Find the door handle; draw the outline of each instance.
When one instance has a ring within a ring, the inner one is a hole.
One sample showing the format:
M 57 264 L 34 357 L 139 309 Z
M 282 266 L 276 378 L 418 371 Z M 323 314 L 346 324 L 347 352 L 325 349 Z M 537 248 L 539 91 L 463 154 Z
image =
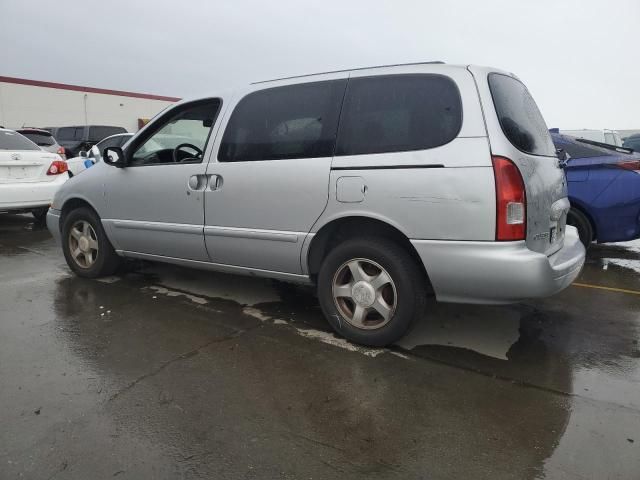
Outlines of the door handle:
M 211 174 L 213 175 L 209 175 L 209 180 L 208 184 L 211 191 L 216 191 L 221 189 L 224 182 L 222 176 L 217 174 Z
M 189 178 L 188 182 L 188 186 L 189 190 L 196 191 L 201 191 L 205 189 L 207 184 L 207 176 L 198 174 L 199 175 L 193 175 Z

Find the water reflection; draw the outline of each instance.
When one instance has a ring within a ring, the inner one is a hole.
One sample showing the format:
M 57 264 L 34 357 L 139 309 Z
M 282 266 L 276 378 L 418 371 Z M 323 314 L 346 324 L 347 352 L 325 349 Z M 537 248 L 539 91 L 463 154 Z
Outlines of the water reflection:
M 372 358 L 301 338 L 286 326 L 273 326 L 242 314 L 242 304 L 209 298 L 206 305 L 197 305 L 187 299 L 155 296 L 145 289 L 144 277 L 132 275 L 110 285 L 68 277 L 58 282 L 55 299 L 59 337 L 81 360 L 103 378 L 108 391 L 104 411 L 122 430 L 158 447 L 191 479 L 215 476 L 233 458 L 233 465 L 253 465 L 261 479 L 281 471 L 294 476 L 327 477 L 327 472 L 342 476 L 399 476 L 405 478 L 445 475 L 455 477 L 515 476 L 528 479 L 542 471 L 543 463 L 558 442 L 568 418 L 568 399 L 443 364 L 403 359 L 388 354 Z M 274 287 L 289 301 L 258 304 L 272 317 L 314 322 L 322 320 L 309 291 Z M 551 365 L 542 359 L 542 369 L 553 368 L 556 381 L 569 390 L 571 375 L 569 364 Z M 450 351 L 460 365 L 460 348 L 438 347 Z M 506 356 L 517 355 L 519 339 Z M 491 362 L 510 363 L 475 353 Z M 113 312 L 106 318 L 101 314 L 105 308 Z

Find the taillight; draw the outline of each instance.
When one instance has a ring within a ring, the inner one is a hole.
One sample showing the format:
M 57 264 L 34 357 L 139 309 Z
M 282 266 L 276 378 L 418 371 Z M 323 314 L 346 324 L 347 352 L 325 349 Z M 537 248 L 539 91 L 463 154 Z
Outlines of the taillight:
M 47 171 L 47 175 L 56 175 L 60 174 L 65 173 L 68 171 L 68 166 L 66 162 L 60 160 L 56 160 L 52 162 Z
M 492 159 L 496 188 L 496 240 L 503 241 L 524 240 L 526 236 L 526 193 L 523 179 L 516 165 L 508 158 L 493 155 Z
M 617 163 L 616 165 L 621 168 L 628 170 L 636 171 L 640 171 L 640 160 L 630 160 L 628 161 L 622 161 Z
M 57 154 L 61 156 L 63 158 L 61 159 L 66 159 L 66 155 L 64 147 L 61 147 L 57 150 Z

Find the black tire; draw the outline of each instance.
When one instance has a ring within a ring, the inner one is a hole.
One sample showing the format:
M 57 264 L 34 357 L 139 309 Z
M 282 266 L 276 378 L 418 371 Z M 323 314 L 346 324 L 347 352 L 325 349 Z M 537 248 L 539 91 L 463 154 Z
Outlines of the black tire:
M 593 228 L 589 219 L 580 211 L 574 208 L 571 208 L 567 217 L 567 224 L 571 225 L 577 228 L 579 237 L 585 248 L 589 248 L 593 240 Z
M 31 211 L 32 215 L 37 223 L 44 223 L 46 220 L 46 216 L 48 211 L 48 207 L 43 207 L 45 208 L 41 208 L 34 210 Z
M 71 211 L 64 218 L 62 229 L 62 246 L 64 255 L 68 265 L 78 276 L 89 278 L 95 278 L 110 275 L 116 272 L 121 265 L 122 260 L 116 253 L 105 233 L 98 216 L 93 210 L 87 207 L 82 207 Z M 73 258 L 70 248 L 70 240 L 71 230 L 77 223 L 83 221 L 88 222 L 92 228 L 95 234 L 98 247 L 97 253 L 94 258 L 93 263 L 89 266 L 82 266 Z
M 419 319 L 424 312 L 427 293 L 427 284 L 422 271 L 414 258 L 401 246 L 387 238 L 359 239 L 349 239 L 333 248 L 323 261 L 318 277 L 318 296 L 320 305 L 327 320 L 336 332 L 351 341 L 363 345 L 379 347 L 388 345 L 396 341 L 406 334 L 413 322 Z M 333 289 L 334 280 L 343 270 L 345 264 L 354 259 L 361 259 L 375 262 L 386 271 L 393 281 L 395 300 L 395 308 L 387 323 L 377 328 L 367 330 L 351 324 L 349 319 L 342 312 L 338 304 L 340 300 L 334 300 Z

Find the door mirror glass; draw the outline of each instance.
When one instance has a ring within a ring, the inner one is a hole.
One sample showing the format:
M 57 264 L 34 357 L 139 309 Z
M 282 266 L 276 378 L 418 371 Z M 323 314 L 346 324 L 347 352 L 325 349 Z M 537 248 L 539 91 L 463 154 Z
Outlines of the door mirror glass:
M 125 156 L 122 148 L 118 147 L 107 147 L 104 151 L 103 161 L 108 164 L 120 168 L 124 167 L 126 165 Z
M 83 150 L 82 149 L 79 153 L 79 156 L 83 158 L 87 158 L 88 156 L 87 152 Z

